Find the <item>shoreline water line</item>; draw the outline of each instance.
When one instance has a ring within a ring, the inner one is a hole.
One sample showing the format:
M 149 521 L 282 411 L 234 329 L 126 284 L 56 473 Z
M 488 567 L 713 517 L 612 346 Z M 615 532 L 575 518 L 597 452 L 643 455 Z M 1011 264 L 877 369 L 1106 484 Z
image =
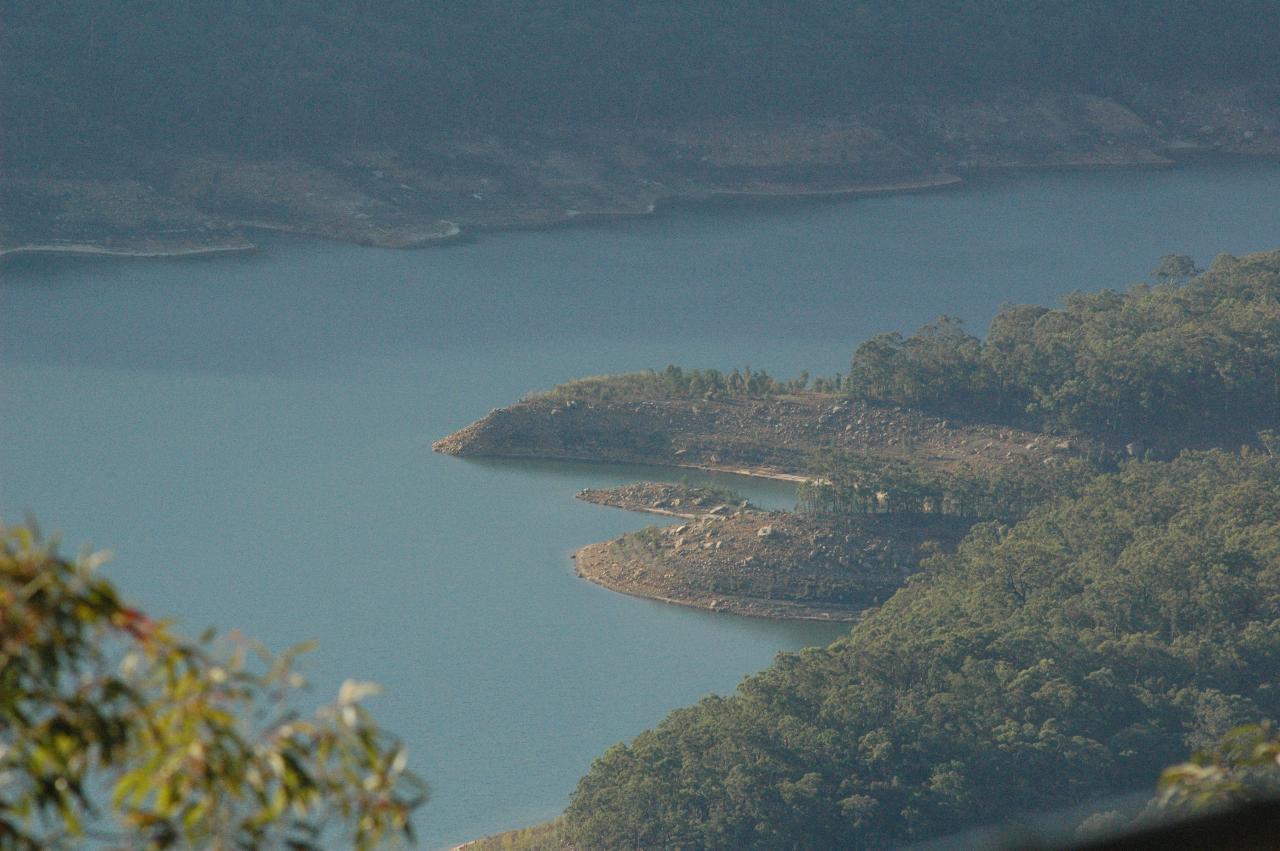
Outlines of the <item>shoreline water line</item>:
M 39 254 L 52 255 L 94 256 L 140 258 L 168 258 L 252 252 L 259 248 L 256 244 L 246 241 L 242 243 L 231 243 L 180 248 L 151 249 L 133 248 L 115 248 L 84 243 L 57 244 L 53 243 L 42 243 L 24 244 L 0 249 L 0 259 L 7 257 Z
M 669 208 L 705 205 L 836 201 L 870 197 L 924 193 L 972 186 L 986 176 L 1032 172 L 1176 169 L 1182 162 L 1170 159 L 1134 159 L 1103 162 L 1082 160 L 1070 162 L 995 165 L 978 168 L 966 177 L 944 171 L 906 179 L 822 188 L 763 186 L 739 189 L 711 189 L 707 191 L 658 195 L 641 210 L 563 210 L 560 218 L 538 223 L 517 222 L 463 226 L 448 220 L 446 230 L 402 244 L 373 244 L 347 239 L 304 226 L 251 220 L 231 221 L 229 225 L 267 232 L 309 237 L 382 248 L 425 249 L 449 246 L 487 234 L 547 230 L 628 219 L 660 216 Z M 145 258 L 175 258 L 257 251 L 257 244 L 247 241 L 180 248 L 115 248 L 86 241 L 74 243 L 29 243 L 0 248 L 0 263 L 7 257 L 31 254 Z

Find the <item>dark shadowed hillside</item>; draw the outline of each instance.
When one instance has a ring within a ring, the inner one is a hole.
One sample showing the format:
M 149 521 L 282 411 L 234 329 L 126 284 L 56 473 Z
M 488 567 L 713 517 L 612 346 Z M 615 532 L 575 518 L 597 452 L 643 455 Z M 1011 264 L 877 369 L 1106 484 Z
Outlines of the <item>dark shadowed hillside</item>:
M 503 134 L 523 125 L 585 121 L 683 120 L 759 114 L 841 115 L 873 105 L 924 97 L 942 101 L 988 95 L 1011 87 L 1124 96 L 1148 86 L 1176 88 L 1258 82 L 1280 70 L 1273 39 L 1280 26 L 1280 6 L 1263 0 L 1223 4 L 1199 0 L 1065 3 L 938 0 L 788 3 L 760 0 L 699 4 L 659 1 L 502 0 L 352 3 L 275 0 L 250 4 L 61 0 L 39 3 L 7 1 L 0 31 L 0 85 L 5 93 L 4 150 L 11 163 L 37 164 L 140 145 L 167 147 L 192 145 L 266 154 L 335 147 L 412 146 L 416 137 L 445 128 L 481 126 Z

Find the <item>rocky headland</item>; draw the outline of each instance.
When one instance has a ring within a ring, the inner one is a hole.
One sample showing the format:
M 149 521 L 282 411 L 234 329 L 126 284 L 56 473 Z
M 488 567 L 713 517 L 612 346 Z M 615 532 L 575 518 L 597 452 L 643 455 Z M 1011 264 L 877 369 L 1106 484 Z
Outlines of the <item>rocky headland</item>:
M 879 515 L 823 516 L 739 508 L 664 527 L 652 526 L 607 542 L 587 546 L 575 552 L 575 569 L 579 576 L 618 592 L 720 612 L 775 618 L 854 621 L 864 609 L 878 604 L 894 592 L 928 554 L 955 546 L 973 521 L 945 515 Z
M 805 393 L 761 398 L 699 399 L 662 399 L 639 401 L 608 401 L 566 398 L 553 393 L 495 410 L 474 423 L 432 444 L 435 451 L 460 456 L 590 461 L 687 467 L 798 480 L 807 478 L 814 453 L 826 450 L 850 452 L 885 460 L 900 460 L 942 471 L 1021 460 L 1048 465 L 1086 450 L 1080 442 L 999 425 L 961 423 L 903 408 L 855 401 L 835 394 Z
M 590 503 L 615 507 L 633 511 L 689 519 L 698 519 L 709 516 L 722 516 L 745 510 L 756 510 L 748 501 L 723 489 L 682 483 L 652 482 L 640 482 L 607 489 L 585 489 L 577 493 L 577 498 Z

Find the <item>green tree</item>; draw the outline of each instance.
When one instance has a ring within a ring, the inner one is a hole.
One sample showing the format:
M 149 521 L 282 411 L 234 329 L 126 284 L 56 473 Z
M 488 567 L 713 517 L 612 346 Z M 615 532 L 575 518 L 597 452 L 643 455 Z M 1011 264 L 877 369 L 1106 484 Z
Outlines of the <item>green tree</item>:
M 1210 748 L 1197 752 L 1189 761 L 1167 768 L 1160 779 L 1160 792 L 1157 802 L 1159 809 L 1175 813 L 1190 813 L 1229 804 L 1262 799 L 1274 799 L 1280 792 L 1280 734 L 1271 723 L 1254 723 L 1239 726 L 1229 731 Z
M 1250 432 L 1271 426 L 1280 414 L 1280 379 L 1274 366 L 1280 358 L 1280 252 L 1237 258 L 1222 256 L 1202 275 L 1186 257 L 1168 256 L 1156 272 L 1164 282 L 1156 286 L 1137 285 L 1124 294 L 1108 290 L 1069 295 L 1061 309 L 1006 305 L 994 319 L 985 342 L 966 334 L 955 320 L 943 317 L 906 339 L 891 333 L 871 338 L 854 352 L 847 390 L 864 399 L 930 408 L 960 417 L 974 416 L 1038 428 L 1084 432 L 1124 445 L 1137 438 L 1169 448 L 1211 440 L 1248 438 Z
M 316 848 L 328 830 L 343 830 L 353 847 L 367 849 L 396 834 L 412 839 L 411 813 L 427 799 L 426 785 L 406 769 L 404 746 L 375 724 L 360 702 L 377 687 L 348 680 L 334 703 L 306 719 L 295 710 L 291 696 L 303 684 L 292 664 L 301 647 L 275 657 L 248 641 L 235 641 L 222 651 L 210 635 L 192 643 L 122 600 L 111 583 L 97 574 L 102 554 L 66 560 L 30 524 L 0 531 L 0 843 L 0 849 L 46 849 L 82 845 L 89 836 L 113 848 Z
M 1151 271 L 1151 275 L 1160 281 L 1169 281 L 1184 282 L 1203 272 L 1190 256 L 1181 254 L 1168 254 L 1161 257 L 1157 267 Z

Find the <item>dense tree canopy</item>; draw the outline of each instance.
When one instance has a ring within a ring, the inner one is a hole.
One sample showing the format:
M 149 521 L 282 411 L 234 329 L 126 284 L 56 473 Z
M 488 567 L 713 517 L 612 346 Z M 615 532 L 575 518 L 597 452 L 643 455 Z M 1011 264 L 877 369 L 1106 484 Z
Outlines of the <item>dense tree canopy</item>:
M 195 146 L 275 154 L 354 145 L 410 146 L 421 135 L 457 126 L 503 128 L 552 122 L 659 120 L 751 114 L 830 114 L 916 96 L 976 94 L 1015 85 L 1107 93 L 1142 84 L 1178 85 L 1265 80 L 1280 69 L 1273 38 L 1280 29 L 1280 7 L 1268 0 L 1134 0 L 1124 3 L 1045 0 L 864 0 L 860 2 L 753 0 L 694 4 L 669 0 L 517 0 L 338 2 L 334 0 L 270 0 L 252 3 L 212 0 L 2 0 L 0 9 L 0 147 L 11 163 L 40 164 L 116 153 L 136 147 Z
M 754 370 L 749 366 L 726 373 L 716 369 L 697 369 L 687 370 L 675 365 L 668 365 L 662 372 L 650 371 L 595 376 L 573 380 L 557 386 L 543 394 L 535 394 L 534 398 L 545 397 L 565 400 L 615 402 L 643 401 L 657 399 L 691 399 L 760 398 L 780 393 L 799 392 L 809 386 L 808 374 L 802 374 L 799 378 L 782 381 L 775 379 L 763 370 Z
M 943 471 L 904 461 L 872 458 L 861 454 L 825 452 L 816 457 L 810 471 L 813 478 L 797 486 L 798 510 L 822 514 L 843 514 L 916 513 L 945 514 L 978 519 L 1017 520 L 1037 505 L 1055 497 L 1074 495 L 1096 472 L 1095 468 L 1081 459 L 1050 458 L 1057 463 L 1046 465 L 1023 458 L 999 464 L 967 465 L 956 471 Z
M 854 395 L 971 416 L 975 413 L 1041 427 L 1071 429 L 1128 440 L 1172 432 L 1184 439 L 1240 434 L 1242 430 L 1266 428 L 1280 419 L 1280 385 L 1275 364 L 1280 363 L 1280 252 L 1239 258 L 1222 255 L 1207 272 L 1182 285 L 1163 274 L 1163 284 L 1137 284 L 1124 294 L 1109 290 L 1069 295 L 1062 309 L 1022 305 L 1005 307 L 995 318 L 984 342 L 964 332 L 956 320 L 945 317 L 909 338 L 887 333 L 873 338 L 856 349 L 846 387 Z
M 582 847 L 749 848 L 875 848 L 1152 785 L 1161 768 L 1239 724 L 1278 715 L 1280 698 L 1273 687 L 1280 658 L 1280 460 L 1214 451 L 1162 463 L 1135 463 L 1091 482 L 1079 497 L 1040 507 L 1014 527 L 977 526 L 956 554 L 936 557 L 921 575 L 833 646 L 780 657 L 772 668 L 743 682 L 737 694 L 676 711 L 652 731 L 605 753 L 581 782 L 567 813 L 567 827 Z

